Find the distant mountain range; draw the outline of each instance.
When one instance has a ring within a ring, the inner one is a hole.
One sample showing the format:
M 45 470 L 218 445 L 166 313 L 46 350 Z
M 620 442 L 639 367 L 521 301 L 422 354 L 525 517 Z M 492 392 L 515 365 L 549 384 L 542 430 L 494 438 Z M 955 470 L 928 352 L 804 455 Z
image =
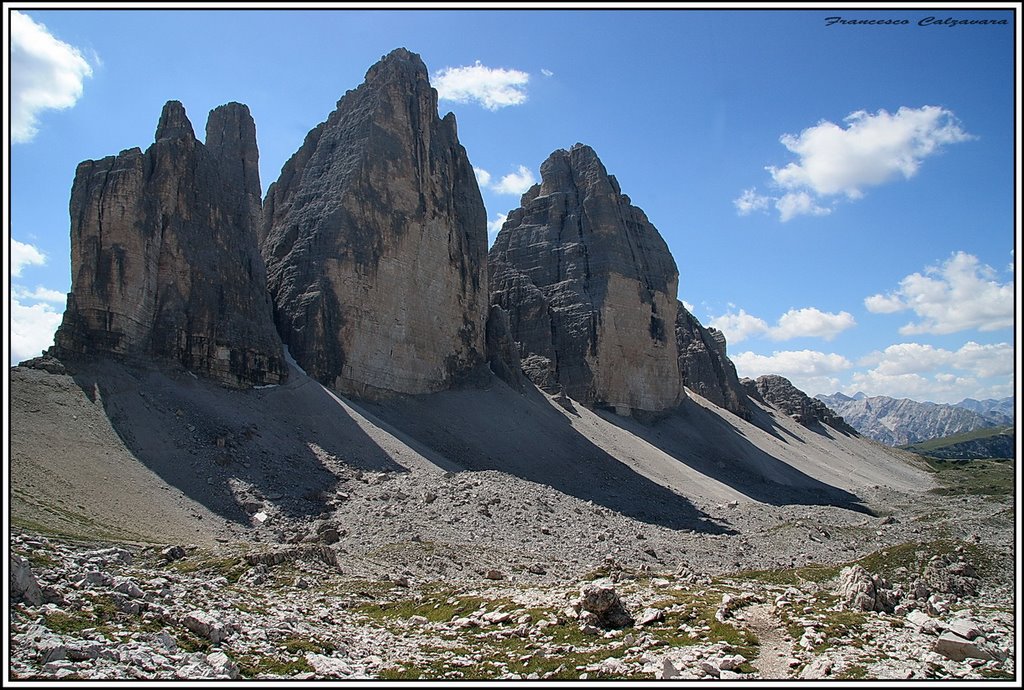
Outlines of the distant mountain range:
M 957 404 L 940 404 L 879 396 L 869 397 L 860 392 L 850 397 L 838 392 L 832 395 L 820 395 L 815 396 L 842 417 L 861 434 L 887 445 L 902 446 L 991 427 L 1013 425 L 1014 400 L 1011 396 L 1000 400 L 980 401 L 968 398 Z

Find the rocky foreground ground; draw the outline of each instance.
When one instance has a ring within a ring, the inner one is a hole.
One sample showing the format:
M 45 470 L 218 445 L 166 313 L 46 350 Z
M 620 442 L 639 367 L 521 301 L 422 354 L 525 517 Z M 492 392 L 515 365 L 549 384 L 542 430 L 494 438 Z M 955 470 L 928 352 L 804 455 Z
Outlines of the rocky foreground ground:
M 774 525 L 759 535 L 675 535 L 683 556 L 667 557 L 667 534 L 622 531 L 615 518 L 591 507 L 589 517 L 570 498 L 549 501 L 558 512 L 533 511 L 538 535 L 555 530 L 562 534 L 561 560 L 546 541 L 532 554 L 513 542 L 518 558 L 495 543 L 469 537 L 491 513 L 523 511 L 524 503 L 502 493 L 499 473 L 461 473 L 441 480 L 452 486 L 411 496 L 401 489 L 402 477 L 379 472 L 347 481 L 342 504 L 385 503 L 398 516 L 463 495 L 465 506 L 448 510 L 471 529 L 461 543 L 451 533 L 385 538 L 370 523 L 311 520 L 272 528 L 275 517 L 259 512 L 268 542 L 225 543 L 214 549 L 189 545 L 86 543 L 16 531 L 11 540 L 11 677 L 15 679 L 713 679 L 1013 679 L 1016 675 L 1013 557 L 1005 539 L 1013 522 L 1012 508 L 979 497 L 941 499 L 983 518 L 967 524 L 935 518 L 939 497 L 918 501 L 919 511 L 837 521 L 826 512 Z M 767 545 L 800 565 L 762 570 L 758 553 Z M 745 526 L 765 515 L 745 515 L 742 506 L 721 506 Z M 365 505 L 351 514 L 370 514 Z

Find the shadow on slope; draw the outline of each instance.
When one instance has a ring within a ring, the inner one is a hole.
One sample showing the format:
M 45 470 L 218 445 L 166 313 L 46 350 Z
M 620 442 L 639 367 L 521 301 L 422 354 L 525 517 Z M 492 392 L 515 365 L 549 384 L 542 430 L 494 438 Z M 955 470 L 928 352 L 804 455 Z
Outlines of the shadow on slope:
M 251 525 L 250 514 L 268 505 L 292 517 L 320 514 L 325 509 L 324 492 L 332 491 L 340 478 L 353 475 L 356 470 L 405 471 L 354 420 L 338 401 L 313 380 L 294 372 L 285 385 L 244 391 L 228 389 L 183 372 L 165 372 L 106 361 L 76 362 L 74 381 L 93 402 L 98 394 L 112 427 L 134 456 L 167 483 L 223 518 L 242 525 Z
M 757 501 L 773 505 L 829 505 L 869 514 L 870 510 L 851 492 L 819 480 L 795 468 L 757 446 L 724 413 L 719 415 L 687 397 L 674 413 L 650 426 L 604 411 L 597 412 L 603 419 L 644 440 L 697 472 L 724 484 Z M 754 409 L 755 425 L 763 430 L 762 423 L 778 429 L 804 444 L 804 440 L 776 423 L 765 410 Z M 779 434 L 768 431 L 772 436 L 788 444 Z M 828 436 L 824 429 L 815 433 Z
M 446 458 L 469 470 L 496 470 L 551 487 L 563 493 L 607 508 L 640 521 L 673 529 L 687 529 L 709 533 L 735 533 L 730 528 L 714 522 L 682 495 L 641 475 L 579 433 L 565 416 L 537 389 L 530 386 L 525 394 L 516 393 L 492 376 L 488 388 L 455 390 L 420 396 L 404 396 L 380 403 L 361 403 L 377 417 Z

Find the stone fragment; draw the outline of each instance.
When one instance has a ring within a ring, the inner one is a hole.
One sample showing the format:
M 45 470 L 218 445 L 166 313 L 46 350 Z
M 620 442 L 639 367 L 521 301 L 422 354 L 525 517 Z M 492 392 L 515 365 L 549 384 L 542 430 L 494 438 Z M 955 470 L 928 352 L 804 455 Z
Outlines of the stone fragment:
M 844 568 L 840 573 L 838 595 L 845 606 L 854 610 L 867 611 L 892 612 L 895 605 L 892 594 L 887 589 L 887 583 L 879 575 L 872 575 L 859 565 L 855 565 Z
M 193 610 L 182 618 L 182 624 L 197 635 L 207 639 L 214 644 L 218 644 L 226 639 L 235 632 L 234 627 L 224 622 L 218 617 L 210 613 L 198 610 Z
M 934 651 L 954 661 L 963 661 L 968 658 L 984 659 L 986 660 L 994 658 L 994 655 L 977 643 L 963 638 L 953 632 L 947 631 L 939 635 L 933 647 Z
M 981 635 L 981 631 L 975 622 L 971 620 L 963 618 L 955 618 L 944 625 L 951 632 L 967 640 L 972 640 Z
M 20 599 L 33 606 L 38 606 L 42 605 L 44 597 L 41 589 L 33 573 L 29 561 L 15 554 L 11 553 L 9 558 L 10 574 L 9 579 L 11 596 L 15 599 Z
M 176 545 L 172 545 L 161 550 L 160 554 L 163 559 L 168 562 L 172 562 L 183 558 L 187 555 L 185 550 L 180 546 Z
M 596 624 L 604 628 L 621 628 L 633 625 L 634 621 L 623 605 L 616 590 L 604 581 L 600 581 L 583 585 L 578 603 L 581 609 L 594 615 Z
M 224 678 L 234 680 L 240 678 L 239 669 L 236 663 L 232 660 L 223 652 L 217 651 L 207 655 L 206 660 L 212 669 L 216 678 Z

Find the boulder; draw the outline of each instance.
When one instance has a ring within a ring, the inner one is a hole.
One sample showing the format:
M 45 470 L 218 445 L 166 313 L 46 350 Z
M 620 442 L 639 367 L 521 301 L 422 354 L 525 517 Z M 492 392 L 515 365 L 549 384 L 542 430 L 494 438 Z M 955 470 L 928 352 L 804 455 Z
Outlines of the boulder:
M 596 624 L 604 628 L 620 628 L 632 626 L 634 621 L 623 605 L 616 590 L 608 584 L 600 581 L 585 585 L 582 589 L 578 605 L 584 611 L 591 613 Z
M 312 377 L 345 394 L 375 399 L 393 392 L 415 394 L 444 390 L 461 382 L 485 362 L 485 324 L 488 314 L 486 213 L 470 161 L 458 138 L 454 114 L 438 117 L 436 91 L 430 87 L 427 69 L 419 56 L 400 47 L 369 69 L 362 85 L 344 95 L 326 121 L 313 128 L 266 193 L 261 236 L 278 329 L 296 362 Z
M 33 573 L 29 562 L 25 559 L 12 553 L 9 558 L 10 574 L 9 580 L 11 597 L 16 600 L 20 599 L 33 606 L 41 606 L 44 599 L 42 591 Z
M 884 579 L 877 575 L 870 574 L 861 565 L 854 565 L 844 568 L 840 573 L 838 595 L 844 606 L 853 610 L 865 611 L 892 612 L 895 606 L 892 594 L 887 591 L 888 586 Z
M 934 651 L 955 661 L 962 661 L 968 658 L 983 659 L 987 660 L 995 658 L 993 654 L 977 642 L 965 639 L 953 632 L 948 631 L 943 633 L 937 638 L 933 648 Z
M 212 110 L 207 121 L 207 144 L 198 142 L 180 101 L 170 101 L 163 107 L 154 142 L 144 153 L 138 148 L 127 149 L 115 156 L 82 162 L 76 170 L 70 202 L 72 284 L 63 318 L 49 355 L 64 360 L 82 356 L 111 356 L 173 363 L 234 388 L 279 383 L 286 377 L 283 349 L 274 327 L 264 265 L 257 245 L 256 224 L 261 212 L 255 126 L 246 106 L 233 102 Z
M 636 412 L 661 413 L 677 406 L 683 395 L 673 327 L 676 322 L 678 270 L 665 242 L 643 212 L 630 201 L 590 147 L 578 143 L 569 150 L 557 150 L 540 166 L 542 181 L 523 194 L 520 207 L 510 212 L 488 255 L 491 283 L 491 301 L 508 312 L 513 339 L 520 344 L 524 371 L 540 388 L 553 393 L 559 384 L 569 397 L 590 407 L 604 407 L 626 415 Z

